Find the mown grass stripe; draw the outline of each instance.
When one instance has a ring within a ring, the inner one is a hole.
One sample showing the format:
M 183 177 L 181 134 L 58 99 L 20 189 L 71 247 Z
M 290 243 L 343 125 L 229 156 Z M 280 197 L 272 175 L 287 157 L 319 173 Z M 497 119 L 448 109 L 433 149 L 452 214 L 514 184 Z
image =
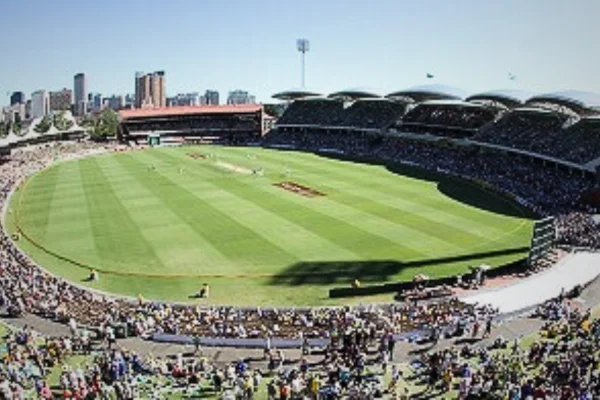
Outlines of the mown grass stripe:
M 108 179 L 104 175 L 95 158 L 91 157 L 79 162 L 79 169 L 83 185 L 85 199 L 93 235 L 96 253 L 100 259 L 104 261 L 103 268 L 108 270 L 118 268 L 121 264 L 130 267 L 138 263 L 138 260 L 143 260 L 143 264 L 139 266 L 139 272 L 143 273 L 146 269 L 162 270 L 163 266 L 160 260 L 156 255 L 153 248 L 144 238 L 139 228 L 134 222 L 115 194 Z
M 272 196 L 268 196 L 261 192 L 250 191 L 250 187 L 245 187 L 238 184 L 230 185 L 227 179 L 206 179 L 210 176 L 219 176 L 217 170 L 208 169 L 188 168 L 185 174 L 175 174 L 170 178 L 207 200 L 210 198 L 213 206 L 234 218 L 241 224 L 254 231 L 268 240 L 274 242 L 299 259 L 305 260 L 348 259 L 355 259 L 360 256 L 350 250 L 339 246 L 316 233 L 286 218 L 266 205 L 272 200 Z M 146 155 L 143 159 L 161 166 L 170 164 L 171 158 L 159 159 L 154 156 Z M 198 186 L 200 180 L 202 185 Z
M 337 216 L 360 228 L 383 237 L 392 242 L 405 248 L 411 248 L 425 255 L 431 246 L 453 252 L 464 243 L 477 243 L 485 238 L 464 233 L 459 230 L 455 231 L 453 227 L 438 220 L 424 217 L 418 213 L 388 206 L 372 199 L 365 195 L 361 196 L 352 194 L 350 190 L 339 189 L 352 185 L 345 182 L 338 182 L 339 186 L 333 187 L 330 179 L 324 180 L 315 175 L 307 174 L 300 179 L 294 179 L 294 181 L 312 188 L 316 183 L 318 190 L 323 190 L 329 195 L 315 203 L 325 208 L 329 216 Z M 178 161 L 190 164 L 187 159 L 178 155 Z M 239 162 L 243 165 L 243 160 L 232 159 L 233 163 Z M 270 164 L 263 164 L 269 169 Z M 328 176 L 325 171 L 321 176 Z M 283 199 L 289 198 L 282 194 Z M 260 162 L 264 162 L 264 158 L 261 158 Z M 331 202 L 335 204 L 327 204 Z
M 442 223 L 458 230 L 463 230 L 467 233 L 482 237 L 500 235 L 507 229 L 520 223 L 519 219 L 513 219 L 505 217 L 498 218 L 499 227 L 478 220 L 488 221 L 490 217 L 496 217 L 491 213 L 463 204 L 458 201 L 444 196 L 440 196 L 437 187 L 437 181 L 427 186 L 431 193 L 430 197 L 424 192 L 423 181 L 420 186 L 411 183 L 411 178 L 403 176 L 396 180 L 391 179 L 393 172 L 388 171 L 382 166 L 371 166 L 368 174 L 362 175 L 354 172 L 354 168 L 340 168 L 341 162 L 313 155 L 316 159 L 310 164 L 302 163 L 294 159 L 284 161 L 277 157 L 276 153 L 261 153 L 260 160 L 268 160 L 272 163 L 283 162 L 294 166 L 295 176 L 299 170 L 301 176 L 308 175 L 312 178 L 327 176 L 326 184 L 346 194 L 356 195 L 375 201 L 384 200 L 388 205 L 393 204 L 395 208 L 420 214 L 424 219 L 429 219 L 436 223 Z M 440 209 L 444 210 L 443 215 L 447 217 L 445 220 L 439 219 Z M 383 171 L 387 176 L 377 178 Z M 418 201 L 414 201 L 415 196 L 418 196 Z M 483 232 L 478 235 L 477 231 Z M 404 199 L 413 199 L 409 201 Z
M 208 269 L 216 265 L 226 273 L 236 272 L 237 265 L 232 265 L 228 257 L 220 252 L 176 214 L 164 206 L 164 202 L 159 199 L 136 178 L 129 173 L 130 169 L 125 167 L 114 157 L 99 158 L 100 165 L 106 175 L 110 174 L 122 177 L 120 184 L 113 185 L 113 189 L 136 224 L 142 230 L 147 241 L 153 246 L 165 269 L 162 273 L 198 273 L 198 264 Z
M 245 265 L 268 265 L 272 259 L 277 259 L 284 263 L 290 264 L 298 260 L 294 256 L 242 225 L 228 215 L 218 210 L 206 201 L 197 196 L 189 190 L 172 181 L 167 175 L 157 170 L 148 173 L 147 165 L 140 161 L 138 157 L 134 157 L 129 154 L 122 154 L 116 158 L 141 183 L 157 197 L 174 213 L 178 216 L 222 253 L 227 254 L 229 258 L 238 262 L 241 268 Z
M 215 179 L 211 181 L 224 190 L 236 193 L 257 205 L 268 209 L 296 224 L 301 226 L 330 241 L 357 254 L 363 258 L 372 259 L 386 254 L 391 255 L 403 255 L 416 258 L 427 255 L 407 244 L 409 240 L 393 239 L 381 233 L 386 224 L 384 220 L 376 221 L 377 227 L 361 226 L 359 217 L 354 219 L 343 216 L 334 216 L 329 208 L 325 213 L 315 202 L 306 201 L 295 194 L 284 193 L 278 188 L 273 188 L 270 184 L 264 185 L 256 185 L 252 180 L 231 178 L 232 184 L 227 184 L 227 179 Z M 150 152 L 149 154 L 159 159 L 168 160 L 174 165 L 195 165 L 201 170 L 213 177 L 218 177 L 218 173 L 212 171 L 212 168 L 203 168 L 184 158 L 163 152 Z M 402 227 L 386 225 L 390 229 L 402 229 Z
M 103 264 L 101 260 L 96 258 L 95 247 L 84 195 L 80 172 L 76 162 L 60 164 L 61 170 L 60 179 L 56 187 L 57 194 L 50 206 L 49 227 L 47 238 L 44 242 L 45 247 L 70 259 L 81 259 L 81 253 L 95 265 L 99 266 Z M 69 186 L 69 190 L 65 191 L 65 186 Z
M 61 166 L 59 165 L 43 172 L 44 176 L 42 179 L 36 179 L 38 175 L 34 176 L 26 185 L 26 190 L 21 202 L 23 210 L 19 210 L 20 223 L 29 228 L 28 232 L 36 241 L 43 242 L 47 237 L 50 213 L 54 205 L 56 189 L 60 175 Z
M 310 187 L 312 182 L 318 182 L 319 189 L 331 194 L 327 199 L 365 213 L 387 220 L 412 231 L 407 233 L 419 236 L 421 240 L 433 242 L 438 245 L 462 248 L 464 244 L 478 243 L 488 240 L 490 236 L 498 235 L 502 233 L 492 229 L 488 229 L 484 232 L 473 233 L 473 224 L 460 224 L 465 220 L 458 219 L 454 214 L 442 207 L 435 210 L 418 207 L 419 201 L 408 201 L 398 197 L 393 198 L 385 193 L 357 188 L 356 183 L 351 183 L 337 179 L 318 180 L 319 175 L 306 169 L 300 179 L 295 180 Z

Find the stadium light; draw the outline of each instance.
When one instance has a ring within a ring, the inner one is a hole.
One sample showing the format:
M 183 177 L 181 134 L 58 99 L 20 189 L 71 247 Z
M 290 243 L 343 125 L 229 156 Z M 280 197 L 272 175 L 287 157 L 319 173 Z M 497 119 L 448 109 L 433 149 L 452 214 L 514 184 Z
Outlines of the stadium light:
M 301 76 L 301 87 L 304 88 L 305 86 L 305 54 L 309 51 L 310 47 L 310 44 L 308 39 L 302 38 L 301 39 L 297 39 L 296 43 L 297 45 L 297 49 L 302 55 Z

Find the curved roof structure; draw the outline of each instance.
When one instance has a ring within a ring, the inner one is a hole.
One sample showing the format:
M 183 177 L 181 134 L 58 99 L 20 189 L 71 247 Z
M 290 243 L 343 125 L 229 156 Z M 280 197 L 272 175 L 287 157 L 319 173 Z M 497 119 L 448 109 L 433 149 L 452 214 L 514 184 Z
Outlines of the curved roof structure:
M 461 100 L 447 99 L 440 100 L 430 100 L 424 101 L 417 105 L 441 106 L 449 106 L 464 107 L 481 108 L 482 106 L 478 104 L 465 101 Z
M 466 92 L 460 89 L 444 85 L 436 84 L 428 84 L 411 87 L 407 89 L 393 92 L 385 96 L 388 98 L 400 97 L 409 98 L 416 102 L 420 102 L 430 100 L 458 100 L 462 99 L 466 96 Z
M 580 113 L 588 111 L 591 109 L 596 109 L 600 108 L 600 94 L 583 91 L 564 91 L 548 93 L 535 96 L 528 99 L 527 103 L 542 102 L 552 103 L 565 106 L 574 110 Z
M 522 106 L 524 107 L 519 107 L 512 110 L 512 112 L 519 113 L 541 114 L 552 115 L 560 115 L 561 113 L 554 110 L 544 108 L 536 107 Z
M 503 104 L 508 107 L 511 108 L 517 107 L 523 104 L 535 94 L 526 91 L 511 89 L 504 89 L 502 90 L 496 90 L 479 93 L 470 96 L 466 99 L 467 101 L 486 100 L 491 100 Z
M 276 99 L 281 100 L 289 101 L 309 97 L 322 96 L 322 94 L 314 91 L 301 88 L 295 88 L 287 90 L 272 95 L 271 97 Z
M 335 92 L 328 95 L 329 98 L 341 97 L 355 99 L 376 98 L 380 98 L 382 97 L 377 90 L 375 90 L 368 88 L 352 88 Z

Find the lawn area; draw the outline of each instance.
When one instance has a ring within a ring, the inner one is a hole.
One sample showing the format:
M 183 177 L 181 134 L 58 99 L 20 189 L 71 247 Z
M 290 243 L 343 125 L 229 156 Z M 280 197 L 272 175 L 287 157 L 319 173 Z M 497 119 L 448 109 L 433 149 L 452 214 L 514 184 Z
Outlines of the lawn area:
M 211 285 L 211 302 L 218 304 L 252 305 L 315 305 L 348 303 L 348 299 L 329 299 L 326 292 L 332 287 L 349 285 L 356 277 L 365 284 L 409 280 L 419 272 L 434 277 L 454 275 L 482 263 L 498 266 L 524 257 L 530 239 L 532 222 L 518 206 L 494 194 L 467 183 L 405 167 L 397 169 L 333 159 L 310 154 L 253 148 L 201 146 L 150 150 L 106 155 L 59 163 L 35 175 L 14 194 L 7 217 L 7 228 L 14 232 L 18 223 L 25 235 L 17 244 L 47 269 L 77 283 L 120 294 L 165 300 L 192 301 L 204 281 Z M 355 302 L 391 300 L 392 294 L 350 300 Z M 100 280 L 92 283 L 84 281 L 92 267 L 100 272 Z

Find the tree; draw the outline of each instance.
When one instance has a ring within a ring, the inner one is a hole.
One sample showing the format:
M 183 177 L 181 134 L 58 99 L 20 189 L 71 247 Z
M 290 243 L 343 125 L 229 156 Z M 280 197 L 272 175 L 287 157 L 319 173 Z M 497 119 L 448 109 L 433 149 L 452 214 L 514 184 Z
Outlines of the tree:
M 22 125 L 20 121 L 21 120 L 16 119 L 15 120 L 12 124 L 12 129 L 13 133 L 20 136 L 22 132 Z
M 68 130 L 73 126 L 73 122 L 65 117 L 65 112 L 62 112 L 54 114 L 54 117 L 53 122 L 55 127 L 60 131 L 64 131 Z
M 8 122 L 2 121 L 0 121 L 0 137 L 4 137 L 8 135 L 10 126 L 9 126 Z
M 37 133 L 46 133 L 50 130 L 52 123 L 52 118 L 49 116 L 44 116 L 40 122 L 34 127 L 34 131 Z
M 80 118 L 78 122 L 79 126 L 82 127 L 87 128 L 91 128 L 93 127 L 95 123 L 95 119 L 93 117 L 89 116 L 86 115 L 86 116 Z
M 110 109 L 106 109 L 101 111 L 96 120 L 91 134 L 92 138 L 97 139 L 104 139 L 110 136 L 116 136 L 119 123 L 118 114 L 114 110 Z

